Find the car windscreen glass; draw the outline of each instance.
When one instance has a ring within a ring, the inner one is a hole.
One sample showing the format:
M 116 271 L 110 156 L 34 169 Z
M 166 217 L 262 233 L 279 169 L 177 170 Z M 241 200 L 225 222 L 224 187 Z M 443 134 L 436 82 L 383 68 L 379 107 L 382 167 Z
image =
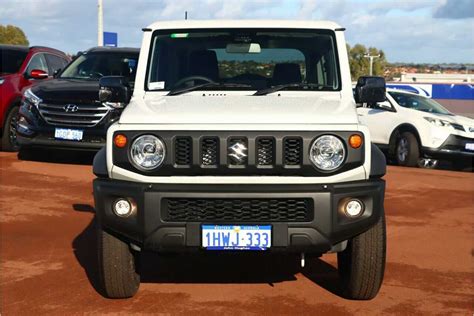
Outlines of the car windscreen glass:
M 425 112 L 437 114 L 452 115 L 451 113 L 440 104 L 433 100 L 425 97 L 405 93 L 393 92 L 389 92 L 390 96 L 395 99 L 398 104 L 403 107 Z
M 18 50 L 12 49 L 6 49 L 2 48 L 4 49 L 0 49 L 0 73 L 10 74 L 18 72 L 26 57 L 28 53 L 27 51 Z
M 138 58 L 138 54 L 118 53 L 87 53 L 80 56 L 70 63 L 65 70 L 61 73 L 60 78 L 91 80 L 97 80 L 104 76 L 123 76 L 128 78 L 132 83 L 135 79 L 136 70 Z
M 199 30 L 155 31 L 151 46 L 150 59 L 147 72 L 147 90 L 172 90 L 180 88 L 201 85 L 202 89 L 247 90 L 258 90 L 285 85 L 285 90 L 308 90 L 308 86 L 297 85 L 301 83 L 311 83 L 312 90 L 331 91 L 340 91 L 340 78 L 334 32 L 327 30 L 268 29 L 197 29 Z M 235 86 L 223 85 L 202 85 L 210 82 L 240 84 Z

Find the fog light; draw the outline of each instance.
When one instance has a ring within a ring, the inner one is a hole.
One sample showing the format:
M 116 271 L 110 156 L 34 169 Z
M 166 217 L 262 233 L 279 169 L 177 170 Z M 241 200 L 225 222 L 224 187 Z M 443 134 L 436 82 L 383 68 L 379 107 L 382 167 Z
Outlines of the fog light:
M 348 217 L 359 217 L 364 211 L 364 207 L 365 209 L 363 202 L 357 199 L 352 199 L 347 202 L 346 203 L 344 207 L 344 211 Z
M 113 210 L 116 215 L 120 217 L 128 217 L 134 213 L 135 213 L 136 207 L 135 203 L 132 201 L 128 199 L 121 198 L 116 200 L 113 204 Z

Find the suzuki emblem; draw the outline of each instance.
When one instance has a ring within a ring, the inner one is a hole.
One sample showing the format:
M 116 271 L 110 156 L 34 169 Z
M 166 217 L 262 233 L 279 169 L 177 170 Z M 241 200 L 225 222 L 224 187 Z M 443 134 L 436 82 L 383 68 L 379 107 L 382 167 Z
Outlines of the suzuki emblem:
M 247 148 L 245 144 L 241 142 L 236 142 L 229 146 L 228 149 L 228 155 L 235 163 L 240 164 L 244 163 L 246 161 L 247 155 Z

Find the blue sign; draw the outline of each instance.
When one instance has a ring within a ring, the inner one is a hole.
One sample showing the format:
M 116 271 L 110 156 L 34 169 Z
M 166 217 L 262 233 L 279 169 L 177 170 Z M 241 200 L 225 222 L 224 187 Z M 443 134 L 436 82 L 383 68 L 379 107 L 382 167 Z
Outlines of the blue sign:
M 468 83 L 450 84 L 442 84 L 434 83 L 436 84 L 416 83 L 387 83 L 387 88 L 398 89 L 404 90 L 422 95 L 428 97 L 435 99 L 467 100 L 474 100 L 474 85 Z
M 114 32 L 103 32 L 103 45 L 106 46 L 117 47 L 118 45 L 118 34 Z

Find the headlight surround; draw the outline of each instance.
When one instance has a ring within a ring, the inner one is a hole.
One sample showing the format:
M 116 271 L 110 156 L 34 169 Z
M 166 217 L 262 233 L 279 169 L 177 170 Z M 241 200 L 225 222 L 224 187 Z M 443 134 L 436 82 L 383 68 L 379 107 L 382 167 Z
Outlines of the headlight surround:
M 165 156 L 165 146 L 162 140 L 157 137 L 153 135 L 142 135 L 135 139 L 130 148 L 130 157 L 131 161 L 136 168 L 140 170 L 147 171 L 152 170 L 158 167 L 163 163 Z
M 39 105 L 43 100 L 34 94 L 31 90 L 32 89 L 28 89 L 24 92 L 23 96 L 25 100 L 37 107 L 39 106 Z
M 436 126 L 441 127 L 454 128 L 452 124 L 450 122 L 443 120 L 435 118 L 429 117 L 424 117 L 424 119 L 428 121 L 430 123 Z
M 343 163 L 345 159 L 346 153 L 345 147 L 342 141 L 338 137 L 331 135 L 322 135 L 314 140 L 311 146 L 309 155 L 312 163 L 319 169 L 325 171 L 332 171 L 340 167 Z

